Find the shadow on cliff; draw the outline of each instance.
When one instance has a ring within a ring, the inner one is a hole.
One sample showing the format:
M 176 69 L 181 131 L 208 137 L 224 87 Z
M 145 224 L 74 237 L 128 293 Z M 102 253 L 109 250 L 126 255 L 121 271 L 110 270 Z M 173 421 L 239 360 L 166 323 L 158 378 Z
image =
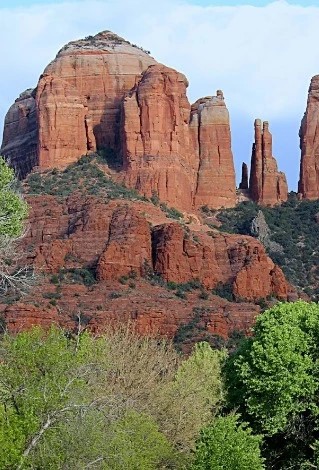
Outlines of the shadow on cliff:
M 120 172 L 123 168 L 123 161 L 121 157 L 119 152 L 111 148 L 103 147 L 101 147 L 97 152 L 99 156 L 109 167 L 111 169 L 117 172 Z

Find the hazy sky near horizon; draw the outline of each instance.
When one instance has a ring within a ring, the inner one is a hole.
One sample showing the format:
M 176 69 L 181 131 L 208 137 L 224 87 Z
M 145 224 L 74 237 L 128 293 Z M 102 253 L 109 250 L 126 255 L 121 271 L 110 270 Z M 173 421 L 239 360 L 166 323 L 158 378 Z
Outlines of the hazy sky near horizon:
M 59 49 L 67 42 L 108 29 L 149 50 L 157 60 L 186 74 L 190 83 L 188 95 L 191 102 L 202 96 L 215 94 L 217 89 L 222 89 L 230 112 L 234 156 L 238 172 L 243 160 L 249 163 L 253 138 L 253 122 L 255 118 L 269 120 L 274 142 L 274 153 L 282 170 L 287 174 L 290 188 L 295 190 L 298 177 L 300 156 L 298 133 L 300 122 L 306 106 L 307 92 L 311 77 L 319 72 L 319 49 L 317 45 L 319 17 L 319 0 L 277 0 L 273 1 L 207 0 L 163 0 L 155 3 L 148 0 L 0 0 L 0 11 L 1 25 L 0 31 L 1 57 L 0 92 L 0 127 L 2 131 L 5 113 L 16 97 L 26 88 L 34 87 L 45 66 L 53 59 Z

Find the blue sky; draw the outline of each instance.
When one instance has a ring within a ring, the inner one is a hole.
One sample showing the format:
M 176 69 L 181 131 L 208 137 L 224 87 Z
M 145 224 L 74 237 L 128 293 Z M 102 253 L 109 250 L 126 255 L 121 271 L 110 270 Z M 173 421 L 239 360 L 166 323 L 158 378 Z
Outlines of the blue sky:
M 186 3 L 194 4 L 204 6 L 230 6 L 249 5 L 261 7 L 268 5 L 272 1 L 266 0 L 224 0 L 226 1 L 218 0 L 185 0 Z M 18 6 L 28 6 L 36 4 L 63 3 L 65 0 L 0 0 L 0 7 L 5 7 L 10 8 Z M 309 6 L 318 6 L 318 0 L 288 0 L 288 3 L 292 5 Z M 68 0 L 74 3 L 79 0 Z
M 142 0 L 0 0 L 0 12 L 1 24 L 0 33 L 1 53 L 0 96 L 0 134 L 2 129 L 5 114 L 10 105 L 24 89 L 36 86 L 39 75 L 61 47 L 67 42 L 108 29 L 149 50 L 158 61 L 185 73 L 190 83 L 188 91 L 189 100 L 193 102 L 200 97 L 214 94 L 218 88 L 223 90 L 231 118 L 232 142 L 238 180 L 242 161 L 249 162 L 253 137 L 253 123 L 255 118 L 269 121 L 274 143 L 274 152 L 280 169 L 286 172 L 291 190 L 297 188 L 300 157 L 298 131 L 306 105 L 308 87 L 312 76 L 319 73 L 318 27 L 319 23 L 319 0 L 306 0 L 242 1 L 230 0 L 222 2 L 215 0 L 162 0 L 158 2 Z

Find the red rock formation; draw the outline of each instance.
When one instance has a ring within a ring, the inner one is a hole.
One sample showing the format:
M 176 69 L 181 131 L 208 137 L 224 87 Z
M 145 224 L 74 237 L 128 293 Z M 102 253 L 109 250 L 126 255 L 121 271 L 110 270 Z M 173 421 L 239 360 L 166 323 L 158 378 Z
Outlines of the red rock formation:
M 192 106 L 190 115 L 190 106 L 186 96 L 187 79 L 173 69 L 160 65 L 150 66 L 144 74 L 139 84 L 124 99 L 122 116 L 123 156 L 125 173 L 124 180 L 126 184 L 137 189 L 148 197 L 156 193 L 162 201 L 181 209 L 187 210 L 205 205 L 216 208 L 234 206 L 236 197 L 235 176 L 230 137 L 229 117 L 222 93 L 218 91 L 216 97 L 207 97 L 199 100 Z
M 254 238 L 209 231 L 208 227 L 196 225 L 196 233 L 168 219 L 158 207 L 146 202 L 113 200 L 106 203 L 93 196 L 82 196 L 75 194 L 61 201 L 52 196 L 29 196 L 28 201 L 31 207 L 30 227 L 23 242 L 28 262 L 36 265 L 44 274 L 35 288 L 24 300 L 23 304 L 9 306 L 0 304 L 0 313 L 5 319 L 9 330 L 15 332 L 35 324 L 47 326 L 55 322 L 67 328 L 73 328 L 77 321 L 77 315 L 81 312 L 83 319 L 93 331 L 103 331 L 111 322 L 133 320 L 141 333 L 153 333 L 173 337 L 179 326 L 192 320 L 195 308 L 203 308 L 203 315 L 200 321 L 203 328 L 212 333 L 227 336 L 231 331 L 241 329 L 247 333 L 259 311 L 259 306 L 246 303 L 234 304 L 211 294 L 207 300 L 199 299 L 197 290 L 187 294 L 187 301 L 178 299 L 172 291 L 141 278 L 145 262 L 165 279 L 179 283 L 199 279 L 207 289 L 213 288 L 219 283 L 233 285 L 234 295 L 239 298 L 253 300 L 273 294 L 286 300 L 288 286 L 280 269 L 267 257 L 261 244 Z M 72 278 L 72 272 L 79 273 L 86 269 L 96 270 L 98 279 L 95 285 L 82 285 L 79 277 Z M 136 278 L 125 284 L 119 283 L 119 277 L 130 273 L 135 270 Z
M 1 149 L 4 154 L 13 155 L 19 168 L 34 166 L 34 161 L 38 162 L 41 169 L 60 167 L 77 160 L 81 155 L 97 148 L 116 149 L 118 138 L 118 126 L 120 105 L 123 95 L 133 87 L 145 69 L 156 61 L 142 50 L 109 31 L 106 31 L 85 39 L 71 42 L 62 48 L 55 58 L 46 68 L 40 79 L 36 92 L 36 102 L 28 96 L 23 98 L 23 102 L 17 102 L 7 115 L 5 124 L 4 137 Z M 37 144 L 37 152 L 32 154 L 32 161 L 26 165 L 24 157 L 26 149 L 25 142 L 35 150 L 34 145 Z M 27 127 L 25 117 L 16 113 L 28 114 L 30 109 Z M 23 127 L 29 128 L 28 132 L 23 131 Z
M 133 272 L 137 275 L 142 275 L 145 264 L 146 262 L 150 267 L 152 263 L 151 256 L 151 237 L 149 225 L 146 219 L 135 210 L 124 206 L 119 208 L 114 212 L 110 223 L 109 236 L 106 248 L 100 258 L 98 263 L 97 274 L 99 280 L 114 280 Z
M 44 75 L 39 81 L 37 89 L 36 102 L 38 115 L 39 135 L 38 145 L 39 157 L 39 165 L 41 169 L 61 168 L 78 160 L 80 155 L 84 155 L 89 151 L 95 149 L 95 141 L 92 126 L 92 120 L 87 105 L 84 100 L 79 94 L 78 90 L 67 81 L 53 75 Z
M 54 60 L 46 67 L 34 91 L 23 94 L 10 110 L 6 118 L 2 150 L 6 157 L 10 158 L 23 177 L 37 164 L 41 170 L 63 168 L 79 159 L 81 155 L 103 150 L 122 158 L 123 170 L 119 176 L 122 181 L 149 197 L 156 194 L 161 201 L 183 210 L 190 211 L 204 205 L 214 208 L 234 206 L 236 202 L 234 165 L 232 156 L 229 117 L 222 92 L 218 91 L 216 96 L 199 99 L 191 108 L 186 95 L 187 81 L 183 74 L 159 64 L 145 52 L 109 31 L 106 31 L 82 40 L 71 42 L 61 49 Z
M 248 175 L 248 168 L 246 163 L 244 161 L 242 164 L 242 172 L 241 181 L 239 185 L 239 189 L 244 190 L 248 190 L 249 186 Z
M 262 245 L 254 238 L 235 235 L 228 235 L 216 232 L 213 237 L 206 234 L 197 234 L 195 239 L 186 234 L 181 226 L 175 223 L 169 223 L 155 228 L 153 236 L 153 248 L 154 270 L 166 280 L 181 283 L 194 279 L 199 279 L 207 289 L 215 288 L 217 284 L 233 284 L 235 297 L 246 299 L 255 300 L 272 295 L 287 300 L 288 285 L 281 270 L 268 258 Z
M 255 141 L 252 152 L 250 179 L 249 186 L 250 196 L 257 204 L 272 206 L 279 204 L 287 200 L 288 194 L 288 189 L 285 174 L 278 171 L 276 159 L 272 155 L 272 136 L 269 130 L 268 122 L 263 122 L 263 129 L 260 119 L 255 119 Z
M 224 97 L 222 91 L 218 89 L 217 96 L 203 98 L 196 101 L 192 106 L 190 128 L 193 135 L 192 139 L 195 144 L 195 151 L 197 151 L 199 156 L 199 165 L 196 184 L 196 190 L 194 204 L 196 208 L 206 205 L 213 208 L 226 207 L 233 207 L 236 203 L 236 192 L 235 173 L 231 145 L 231 139 L 229 119 L 229 114 L 224 101 Z
M 299 133 L 300 139 L 301 156 L 300 171 L 300 176 L 298 190 L 302 198 L 315 200 L 319 198 L 319 135 L 318 131 L 319 127 L 319 75 L 315 75 L 312 79 L 310 84 L 306 111 L 302 120 Z
M 38 132 L 36 106 L 34 95 L 34 90 L 31 89 L 24 91 L 10 108 L 5 118 L 3 138 L 0 154 L 6 157 L 15 168 L 20 178 L 24 178 L 32 169 L 37 164 L 37 152 Z M 23 150 L 23 159 L 21 154 Z
M 195 171 L 197 164 L 195 154 L 190 146 L 189 127 L 190 106 L 186 96 L 186 89 L 188 83 L 184 75 L 170 68 L 160 65 L 153 65 L 148 68 L 138 85 L 129 93 L 125 97 L 123 101 L 122 124 L 122 133 L 123 139 L 122 150 L 125 174 L 123 179 L 127 185 L 135 188 L 144 195 L 149 197 L 155 194 L 163 201 L 173 206 L 183 209 L 191 209 L 194 192 Z
M 40 326 L 44 328 L 49 328 L 53 324 L 58 325 L 62 323 L 56 308 L 52 306 L 48 307 L 37 307 L 33 305 L 21 303 L 20 302 L 5 308 L 4 315 L 8 331 L 15 334 L 28 329 L 34 326 Z
M 61 268 L 98 266 L 97 271 L 100 280 L 115 280 L 133 270 L 139 275 L 143 274 L 143 266 L 146 262 L 166 280 L 181 283 L 198 278 L 206 288 L 214 288 L 217 283 L 230 283 L 237 282 L 236 295 L 245 298 L 259 298 L 274 294 L 282 297 L 286 297 L 287 285 L 281 272 L 266 255 L 263 247 L 257 239 L 247 236 L 224 234 L 217 231 L 209 235 L 202 230 L 198 232 L 187 231 L 179 224 L 164 217 L 160 209 L 148 203 L 139 203 L 143 206 L 137 208 L 134 202 L 112 201 L 107 205 L 92 195 L 88 198 L 70 197 L 63 203 L 58 203 L 54 197 L 28 197 L 32 207 L 30 217 L 31 229 L 24 240 L 25 248 L 30 260 L 43 270 L 50 273 L 58 272 Z M 246 272 L 248 279 L 255 268 L 261 281 L 255 286 L 244 286 L 248 283 L 237 278 L 241 272 Z M 154 226 L 152 230 L 152 255 L 151 252 L 151 234 L 150 223 Z M 274 282 L 274 275 L 278 281 Z

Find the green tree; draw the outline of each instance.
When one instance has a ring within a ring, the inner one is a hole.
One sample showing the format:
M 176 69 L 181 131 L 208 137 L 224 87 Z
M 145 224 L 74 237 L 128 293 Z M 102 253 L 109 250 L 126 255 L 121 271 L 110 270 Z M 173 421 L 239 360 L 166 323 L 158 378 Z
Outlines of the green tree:
M 14 171 L 13 169 L 9 168 L 2 157 L 0 157 L 0 236 L 12 237 L 16 237 L 20 236 L 23 230 L 23 222 L 27 215 L 27 204 L 21 197 L 14 187 L 15 180 Z
M 48 333 L 36 327 L 31 332 L 23 332 L 14 337 L 7 334 L 2 338 L 0 356 L 0 468 L 21 468 L 29 458 L 41 439 L 45 438 L 47 430 L 56 425 L 62 420 L 68 419 L 89 407 L 92 400 L 90 396 L 90 378 L 98 357 L 99 343 L 87 334 L 82 335 L 77 341 L 70 340 L 61 329 L 52 327 Z
M 165 423 L 165 431 L 172 441 L 181 449 L 188 451 L 194 447 L 196 437 L 203 426 L 211 421 L 212 417 L 216 415 L 223 403 L 223 388 L 221 372 L 221 367 L 226 355 L 225 351 L 213 350 L 207 342 L 202 342 L 195 345 L 191 355 L 181 363 L 175 375 L 174 379 L 159 391 L 160 395 L 155 401 L 158 410 L 157 415 L 160 422 Z
M 274 447 L 278 466 L 273 468 L 301 468 L 302 462 L 312 458 L 312 447 L 317 435 L 319 407 L 318 397 L 319 389 L 318 359 L 319 355 L 319 304 L 299 301 L 294 303 L 280 303 L 261 315 L 257 319 L 253 337 L 245 341 L 241 348 L 228 361 L 225 369 L 229 403 L 231 407 L 238 407 L 256 431 L 266 434 L 269 448 Z M 279 440 L 282 451 L 275 450 Z
M 234 415 L 227 415 L 229 416 L 215 418 L 211 424 L 203 429 L 196 444 L 195 459 L 191 470 L 260 470 L 264 468 L 263 460 L 260 453 L 261 437 L 253 435 L 251 430 L 246 424 L 238 422 L 238 416 Z
M 125 469 L 136 470 L 152 470 L 160 468 L 176 468 L 176 456 L 172 446 L 164 435 L 159 431 L 158 426 L 153 419 L 146 415 L 137 413 L 133 411 L 128 411 L 123 417 L 112 425 L 109 431 L 110 436 L 107 444 L 106 455 L 107 455 L 106 462 L 108 470 L 121 470 Z

